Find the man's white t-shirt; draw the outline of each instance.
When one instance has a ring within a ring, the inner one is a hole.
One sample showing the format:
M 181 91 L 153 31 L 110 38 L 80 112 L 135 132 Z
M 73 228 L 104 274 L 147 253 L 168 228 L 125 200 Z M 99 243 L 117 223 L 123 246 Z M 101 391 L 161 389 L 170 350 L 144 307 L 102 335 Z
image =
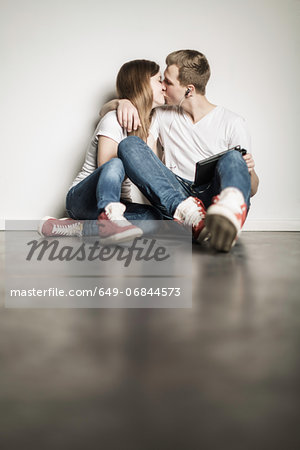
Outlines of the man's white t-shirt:
M 70 188 L 76 185 L 96 170 L 98 166 L 97 164 L 98 142 L 99 136 L 104 136 L 113 139 L 117 143 L 121 142 L 125 138 L 127 137 L 127 133 L 118 123 L 116 111 L 110 111 L 100 120 L 87 149 L 84 163 L 82 168 L 73 182 Z M 132 184 L 128 178 L 122 184 L 121 196 L 123 200 L 131 201 L 131 190 Z
M 166 107 L 156 108 L 150 129 L 150 132 L 155 139 L 159 138 L 161 144 L 164 149 L 164 163 L 169 169 L 179 176 L 188 180 L 193 180 L 195 173 L 195 164 L 199 161 L 238 145 L 250 152 L 250 136 L 243 118 L 237 114 L 221 106 L 217 106 L 207 114 L 200 120 L 194 124 L 189 116 L 181 108 L 175 107 Z

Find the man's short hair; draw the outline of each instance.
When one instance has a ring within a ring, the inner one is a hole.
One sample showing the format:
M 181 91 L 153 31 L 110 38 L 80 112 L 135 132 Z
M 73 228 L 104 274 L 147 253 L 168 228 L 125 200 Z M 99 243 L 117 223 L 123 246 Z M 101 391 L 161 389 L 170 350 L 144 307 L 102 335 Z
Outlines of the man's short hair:
M 210 67 L 205 55 L 195 50 L 180 50 L 171 53 L 167 56 L 166 61 L 167 67 L 174 64 L 178 67 L 179 71 L 178 79 L 181 85 L 186 86 L 190 84 L 194 85 L 197 92 L 205 96 L 206 85 L 210 77 Z

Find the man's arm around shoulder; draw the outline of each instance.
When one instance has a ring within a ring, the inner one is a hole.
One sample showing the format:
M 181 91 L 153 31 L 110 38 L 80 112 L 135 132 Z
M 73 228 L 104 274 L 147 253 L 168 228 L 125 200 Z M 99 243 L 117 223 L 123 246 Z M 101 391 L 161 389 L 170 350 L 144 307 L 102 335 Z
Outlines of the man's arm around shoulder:
M 116 110 L 117 114 L 118 121 L 121 127 L 126 129 L 128 133 L 129 132 L 136 131 L 141 124 L 140 121 L 137 109 L 135 107 L 129 100 L 125 99 L 114 99 L 104 104 L 99 113 L 101 118 L 106 114 L 111 111 Z

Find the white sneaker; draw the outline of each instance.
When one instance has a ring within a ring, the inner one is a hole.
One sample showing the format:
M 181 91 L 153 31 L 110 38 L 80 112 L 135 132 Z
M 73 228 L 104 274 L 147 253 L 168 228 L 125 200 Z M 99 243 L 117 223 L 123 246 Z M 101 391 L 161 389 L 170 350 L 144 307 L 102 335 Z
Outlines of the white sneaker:
M 235 243 L 245 221 L 247 213 L 247 207 L 243 195 L 239 189 L 232 187 L 230 187 L 223 190 L 218 196 L 214 197 L 212 205 L 208 208 L 205 221 L 206 226 L 210 234 L 211 238 L 210 242 L 212 247 L 219 251 L 228 252 Z
M 173 218 L 177 221 L 181 223 L 188 228 L 192 230 L 193 237 L 196 241 L 201 242 L 206 238 L 208 234 L 205 225 L 205 221 L 206 211 L 205 207 L 203 203 L 200 199 L 191 196 L 186 199 L 179 204 L 174 214 Z

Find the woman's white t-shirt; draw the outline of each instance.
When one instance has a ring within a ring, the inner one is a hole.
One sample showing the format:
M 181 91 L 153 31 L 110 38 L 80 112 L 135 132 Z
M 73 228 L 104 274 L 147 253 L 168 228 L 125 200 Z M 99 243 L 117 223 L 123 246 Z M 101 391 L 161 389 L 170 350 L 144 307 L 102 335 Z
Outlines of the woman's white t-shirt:
M 97 169 L 98 140 L 101 135 L 112 139 L 117 143 L 121 142 L 125 138 L 127 137 L 127 132 L 118 123 L 116 111 L 110 111 L 100 120 L 97 126 L 87 149 L 84 163 L 82 168 L 73 182 L 70 188 L 76 185 L 83 180 Z M 129 179 L 126 179 L 122 184 L 121 198 L 130 202 L 131 198 L 130 192 L 131 190 L 131 183 Z

